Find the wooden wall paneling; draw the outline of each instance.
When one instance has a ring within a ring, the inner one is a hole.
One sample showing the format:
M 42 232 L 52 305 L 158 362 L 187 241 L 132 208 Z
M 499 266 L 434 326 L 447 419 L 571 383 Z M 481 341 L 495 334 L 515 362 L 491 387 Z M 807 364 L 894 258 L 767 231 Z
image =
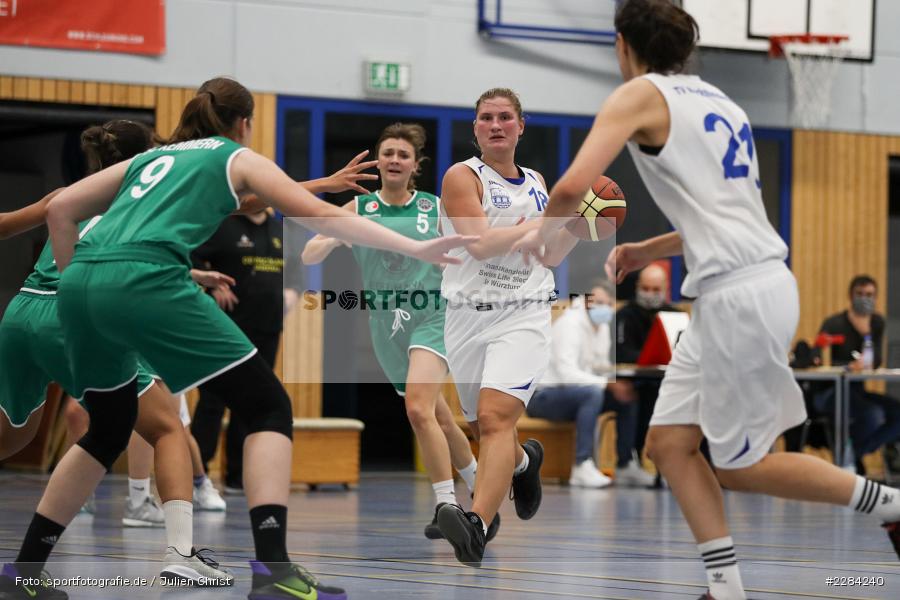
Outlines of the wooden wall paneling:
M 13 97 L 13 78 L 8 76 L 0 76 L 0 99 L 9 99 Z
M 823 318 L 848 306 L 847 285 L 854 275 L 867 272 L 881 283 L 878 307 L 883 311 L 886 305 L 888 185 L 888 155 L 900 152 L 900 138 L 847 133 L 796 131 L 794 135 L 792 231 L 792 266 L 798 280 L 801 302 L 801 314 L 798 337 L 810 339 L 816 334 Z
M 13 79 L 13 98 L 17 100 L 23 100 L 27 99 L 27 80 L 24 78 L 17 78 L 19 77 Z
M 52 102 L 57 100 L 57 92 L 55 80 L 45 79 L 40 81 L 41 87 L 41 91 L 40 96 L 42 101 Z
M 97 97 L 96 104 L 108 106 L 112 104 L 112 84 L 106 83 L 97 83 Z
M 80 104 L 84 103 L 85 95 L 85 82 L 81 81 L 73 81 L 71 84 L 71 91 L 70 102 L 76 104 Z
M 168 88 L 158 88 L 156 92 L 155 123 L 156 133 L 164 137 L 169 134 L 166 129 L 169 119 L 169 110 L 168 97 L 171 92 Z
M 99 93 L 99 83 L 95 82 L 85 82 L 84 91 L 84 103 L 94 105 L 98 103 Z
M 70 101 L 71 95 L 71 82 L 64 80 L 56 80 L 56 97 L 58 102 L 66 103 Z
M 41 80 L 36 78 L 27 78 L 26 83 L 26 99 L 29 100 L 39 101 L 41 98 Z
M 265 122 L 264 126 L 260 127 L 262 134 L 261 146 L 260 153 L 270 159 L 275 161 L 275 152 L 277 132 L 277 98 L 275 94 L 262 94 L 262 101 L 263 108 L 262 113 L 265 117 Z
M 157 104 L 157 88 L 153 86 L 141 86 L 142 92 L 142 102 L 141 106 L 145 108 L 155 108 Z

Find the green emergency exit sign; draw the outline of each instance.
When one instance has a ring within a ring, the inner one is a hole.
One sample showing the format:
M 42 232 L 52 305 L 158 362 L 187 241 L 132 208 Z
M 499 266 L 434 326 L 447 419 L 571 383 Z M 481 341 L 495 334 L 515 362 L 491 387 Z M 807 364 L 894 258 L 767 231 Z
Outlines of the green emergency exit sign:
M 408 90 L 410 86 L 410 65 L 405 63 L 376 61 L 367 61 L 365 65 L 366 81 L 366 91 L 376 93 L 402 93 Z

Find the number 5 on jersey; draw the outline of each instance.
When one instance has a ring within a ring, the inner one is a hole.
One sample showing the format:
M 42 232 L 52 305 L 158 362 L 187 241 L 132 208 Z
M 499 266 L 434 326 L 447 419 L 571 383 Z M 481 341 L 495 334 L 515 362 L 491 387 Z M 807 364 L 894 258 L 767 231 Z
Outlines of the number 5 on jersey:
M 168 173 L 174 164 L 175 160 L 174 156 L 162 156 L 148 164 L 142 171 L 139 178 L 141 184 L 145 186 L 137 185 L 133 186 L 130 191 L 130 195 L 135 199 L 140 199 L 150 190 L 158 184 Z

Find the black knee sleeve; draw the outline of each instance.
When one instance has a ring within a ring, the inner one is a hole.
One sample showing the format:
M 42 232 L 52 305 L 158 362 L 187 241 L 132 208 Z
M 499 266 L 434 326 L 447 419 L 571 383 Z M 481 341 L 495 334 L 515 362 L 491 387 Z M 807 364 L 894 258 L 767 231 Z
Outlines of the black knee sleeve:
M 90 422 L 87 433 L 76 443 L 105 467 L 108 471 L 119 456 L 127 447 L 138 414 L 137 383 L 136 378 L 126 385 L 111 391 L 87 391 L 84 396 L 84 405 L 90 416 Z
M 273 431 L 292 438 L 293 428 L 292 405 L 289 397 L 270 366 L 269 366 L 258 353 L 249 360 L 206 383 L 202 386 L 219 395 L 232 412 L 232 419 L 240 419 L 246 426 L 248 435 L 265 431 Z

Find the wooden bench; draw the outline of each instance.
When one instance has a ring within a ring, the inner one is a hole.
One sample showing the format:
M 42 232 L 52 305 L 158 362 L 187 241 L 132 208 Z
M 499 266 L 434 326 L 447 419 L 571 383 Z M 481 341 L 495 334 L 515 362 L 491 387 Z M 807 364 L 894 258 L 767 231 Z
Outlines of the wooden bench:
M 358 484 L 360 476 L 360 437 L 364 426 L 363 422 L 355 419 L 333 418 L 294 418 L 293 424 L 291 484 L 305 483 L 315 490 L 319 484 L 341 484 L 347 487 L 352 484 Z M 210 477 L 224 476 L 227 465 L 225 449 L 225 430 L 228 424 L 227 416 L 223 421 L 216 453 L 209 464 Z

